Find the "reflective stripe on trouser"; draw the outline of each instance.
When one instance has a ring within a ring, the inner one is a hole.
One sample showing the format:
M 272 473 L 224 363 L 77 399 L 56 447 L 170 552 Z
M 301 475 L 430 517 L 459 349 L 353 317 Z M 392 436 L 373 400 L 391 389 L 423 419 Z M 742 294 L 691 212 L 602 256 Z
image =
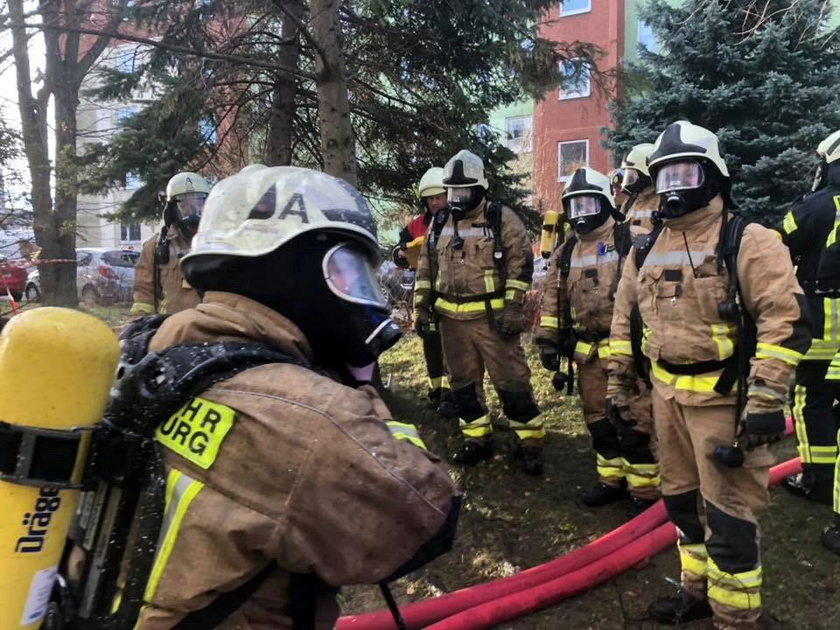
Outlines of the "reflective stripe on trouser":
M 480 439 L 492 434 L 493 430 L 489 415 L 485 414 L 476 419 L 468 421 L 461 418 L 459 420 L 459 427 L 464 437 L 470 439 Z
M 821 361 L 802 361 L 796 371 L 796 383 L 794 387 L 792 411 L 799 455 L 804 467 L 817 466 L 830 472 L 834 467 L 838 455 L 837 434 L 839 427 L 833 411 L 834 402 L 840 397 L 840 382 L 827 381 L 825 377 L 827 364 Z
M 491 329 L 486 318 L 467 320 L 458 320 L 442 316 L 440 322 L 445 361 L 448 368 L 453 400 L 458 409 L 462 432 L 466 438 L 480 438 L 493 432 L 489 420 L 478 422 L 488 412 L 479 395 L 486 368 L 494 387 L 499 394 L 509 419 L 515 422 L 527 424 L 539 416 L 530 382 L 530 372 L 518 336 L 501 336 Z M 527 439 L 541 439 L 534 434 Z M 529 433 L 535 430 L 532 426 L 526 429 Z
M 613 486 L 619 485 L 624 477 L 618 431 L 605 417 L 606 377 L 601 360 L 596 358 L 588 362 L 578 364 L 578 388 L 587 428 L 591 434 L 593 450 L 596 454 L 596 470 L 600 481 Z
M 436 331 L 425 334 L 422 339 L 423 350 L 427 373 L 430 385 L 430 389 L 435 389 L 449 386 L 444 363 L 440 332 Z
M 701 598 L 706 597 L 706 584 L 708 561 L 708 553 L 704 543 L 684 543 L 678 540 L 678 547 L 681 570 L 681 585 L 692 594 Z
M 761 614 L 761 603 L 762 569 L 760 565 L 748 571 L 732 573 L 721 570 L 711 557 L 708 561 L 707 590 L 707 595 L 716 619 L 724 622 L 716 627 L 733 628 L 749 627 L 753 628 Z
M 393 438 L 397 440 L 407 441 L 419 448 L 427 451 L 427 448 L 414 425 L 395 421 L 388 421 L 386 424 Z

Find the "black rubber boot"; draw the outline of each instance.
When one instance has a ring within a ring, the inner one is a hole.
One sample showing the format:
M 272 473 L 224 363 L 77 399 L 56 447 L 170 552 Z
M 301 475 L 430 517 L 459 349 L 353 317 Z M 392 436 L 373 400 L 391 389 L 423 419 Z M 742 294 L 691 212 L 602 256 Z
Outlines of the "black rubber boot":
M 657 600 L 649 608 L 649 613 L 658 623 L 666 625 L 677 625 L 696 620 L 712 617 L 713 612 L 707 600 L 698 598 L 687 590 L 680 588 L 673 596 Z
M 629 520 L 641 514 L 656 503 L 656 500 L 646 500 L 631 496 L 629 505 L 626 514 L 627 519 Z
M 823 546 L 834 554 L 840 555 L 840 525 L 835 524 L 835 525 L 828 527 L 822 532 L 820 540 Z
M 824 478 L 805 472 L 787 476 L 783 483 L 783 487 L 789 492 L 794 495 L 819 504 L 831 506 L 833 503 L 833 479 Z
M 429 389 L 427 396 L 428 402 L 428 407 L 432 409 L 437 409 L 441 401 L 442 397 L 442 388 Z
M 494 453 L 494 448 L 493 443 L 490 439 L 476 440 L 469 439 L 465 441 L 461 447 L 452 455 L 452 462 L 467 466 L 472 466 L 492 457 Z
M 542 476 L 544 469 L 544 464 L 542 454 L 542 449 L 538 447 L 520 447 L 520 455 L 522 462 L 523 471 L 527 474 L 533 476 Z
M 613 486 L 600 481 L 588 491 L 587 491 L 580 497 L 583 504 L 589 507 L 600 507 L 614 503 L 627 497 L 627 492 L 624 484 L 617 486 Z
M 451 390 L 443 388 L 439 397 L 439 403 L 436 409 L 436 414 L 447 419 L 453 419 L 458 417 L 458 411 L 457 407 L 452 399 Z

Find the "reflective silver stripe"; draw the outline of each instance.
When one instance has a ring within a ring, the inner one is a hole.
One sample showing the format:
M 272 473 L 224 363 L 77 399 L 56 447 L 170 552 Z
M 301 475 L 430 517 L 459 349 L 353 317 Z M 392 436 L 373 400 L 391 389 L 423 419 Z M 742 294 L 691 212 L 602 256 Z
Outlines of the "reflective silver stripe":
M 469 227 L 471 228 L 459 228 L 458 233 L 461 237 L 477 237 L 490 236 L 493 234 L 484 228 Z M 446 226 L 441 231 L 440 236 L 454 236 L 454 228 L 450 226 Z
M 693 264 L 696 267 L 703 263 L 707 257 L 714 257 L 715 253 L 714 250 L 704 251 L 690 251 L 690 259 L 689 252 L 682 250 L 680 251 L 673 251 L 660 254 L 658 253 L 652 253 L 648 254 L 642 266 L 669 266 L 678 265 L 685 266 Z
M 653 211 L 651 210 L 637 210 L 631 209 L 628 214 L 628 218 L 651 218 Z
M 600 256 L 596 255 L 590 255 L 578 257 L 573 257 L 570 262 L 570 268 L 592 267 L 600 264 L 612 262 L 619 260 L 619 254 L 614 250 Z

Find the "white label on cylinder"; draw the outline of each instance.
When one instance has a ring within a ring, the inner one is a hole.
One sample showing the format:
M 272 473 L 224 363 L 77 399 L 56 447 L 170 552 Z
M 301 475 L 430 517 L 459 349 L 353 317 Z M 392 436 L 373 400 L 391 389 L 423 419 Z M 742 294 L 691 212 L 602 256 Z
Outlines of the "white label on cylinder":
M 56 579 L 58 567 L 55 565 L 39 571 L 34 574 L 29 590 L 21 620 L 21 625 L 26 626 L 38 621 L 44 617 L 46 613 L 53 585 Z

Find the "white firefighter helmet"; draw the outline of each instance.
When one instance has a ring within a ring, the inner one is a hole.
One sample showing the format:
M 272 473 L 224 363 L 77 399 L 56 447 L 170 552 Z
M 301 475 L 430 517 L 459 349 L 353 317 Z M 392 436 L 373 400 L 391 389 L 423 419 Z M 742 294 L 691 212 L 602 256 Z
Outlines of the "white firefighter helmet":
M 167 184 L 166 191 L 167 201 L 170 201 L 181 195 L 192 193 L 199 193 L 208 194 L 211 188 L 207 180 L 198 174 L 193 172 L 180 172 L 172 177 Z
M 564 201 L 573 197 L 583 195 L 596 195 L 605 198 L 613 209 L 616 207 L 614 198 L 611 188 L 611 183 L 608 177 L 596 170 L 588 167 L 581 167 L 575 171 L 570 181 L 567 185 L 562 195 Z
M 647 161 L 654 148 L 653 143 L 641 143 L 632 147 L 623 160 L 621 166 L 622 169 L 632 168 L 649 177 L 650 175 L 648 168 Z
M 447 162 L 444 168 L 443 179 L 444 186 L 448 188 L 464 188 L 476 186 L 480 186 L 486 191 L 489 185 L 485 175 L 484 164 L 480 157 L 467 150 L 461 150 Z
M 840 129 L 831 134 L 820 143 L 817 148 L 817 153 L 822 161 L 828 164 L 830 164 L 840 159 Z
M 434 196 L 441 194 L 445 194 L 446 190 L 443 183 L 444 169 L 440 167 L 431 167 L 424 173 L 419 182 L 417 193 L 419 198 Z
M 253 163 L 255 164 L 250 164 L 244 167 L 239 171 L 239 175 L 245 174 L 267 167 L 263 164 L 259 163 Z
M 653 171 L 659 166 L 666 162 L 679 161 L 684 158 L 697 158 L 708 161 L 716 168 L 720 175 L 728 180 L 730 176 L 725 162 L 720 152 L 719 140 L 715 134 L 703 127 L 681 120 L 670 124 L 659 136 L 656 141 L 647 163 L 649 171 Z M 651 174 L 652 179 L 656 178 Z
M 200 225 L 185 260 L 203 255 L 222 255 L 244 257 L 259 257 L 269 253 L 305 232 L 320 231 L 340 234 L 361 245 L 377 261 L 380 256 L 374 220 L 365 201 L 356 189 L 341 179 L 310 169 L 285 166 L 257 168 L 253 165 L 242 172 L 224 179 L 214 186 L 206 202 Z

